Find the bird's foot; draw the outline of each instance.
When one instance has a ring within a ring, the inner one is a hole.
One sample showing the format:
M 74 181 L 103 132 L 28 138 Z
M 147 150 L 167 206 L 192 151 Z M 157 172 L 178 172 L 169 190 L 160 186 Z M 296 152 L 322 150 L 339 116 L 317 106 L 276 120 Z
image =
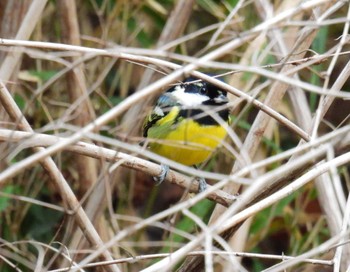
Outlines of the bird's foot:
M 200 177 L 201 178 L 197 178 L 198 182 L 198 193 L 200 193 L 206 190 L 207 188 L 207 184 L 204 178 Z
M 162 164 L 161 165 L 161 172 L 158 176 L 154 176 L 153 179 L 155 181 L 155 185 L 157 185 L 157 186 L 161 184 L 165 179 L 167 174 L 168 174 L 169 170 L 169 166 Z

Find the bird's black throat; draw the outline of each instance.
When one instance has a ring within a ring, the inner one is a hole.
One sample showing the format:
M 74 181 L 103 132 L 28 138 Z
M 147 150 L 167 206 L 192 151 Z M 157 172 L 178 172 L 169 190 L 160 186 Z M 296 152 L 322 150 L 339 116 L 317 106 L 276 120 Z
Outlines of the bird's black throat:
M 222 123 L 222 120 L 226 122 L 228 121 L 229 117 L 229 111 L 228 109 L 224 109 L 217 111 L 215 111 L 215 109 L 211 112 L 210 113 L 202 109 L 196 109 L 198 108 L 194 109 L 181 109 L 177 118 L 178 119 L 183 118 L 187 119 L 188 118 L 195 120 L 198 123 L 202 125 L 220 125 L 220 120 Z

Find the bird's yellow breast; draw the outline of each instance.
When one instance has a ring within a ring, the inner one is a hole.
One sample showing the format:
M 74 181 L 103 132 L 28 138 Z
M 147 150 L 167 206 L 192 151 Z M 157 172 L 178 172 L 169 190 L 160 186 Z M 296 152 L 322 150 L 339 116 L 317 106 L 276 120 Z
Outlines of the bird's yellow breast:
M 178 109 L 174 109 L 166 116 L 157 122 L 156 125 L 148 130 L 148 137 L 155 141 L 149 144 L 151 151 L 175 161 L 189 166 L 198 164 L 203 162 L 210 157 L 210 156 L 222 141 L 226 135 L 226 129 L 219 125 L 202 125 L 192 119 L 184 119 L 174 124 L 174 121 L 178 113 Z

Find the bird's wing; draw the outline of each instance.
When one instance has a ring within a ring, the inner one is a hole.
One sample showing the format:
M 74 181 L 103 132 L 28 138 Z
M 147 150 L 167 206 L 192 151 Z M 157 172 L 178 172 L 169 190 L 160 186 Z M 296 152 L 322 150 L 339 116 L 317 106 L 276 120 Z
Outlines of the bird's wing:
M 148 133 L 150 128 L 154 128 L 160 127 L 160 131 L 164 131 L 163 127 L 168 127 L 173 124 L 177 121 L 176 116 L 177 115 L 174 110 L 178 104 L 176 100 L 168 93 L 164 93 L 166 94 L 161 95 L 158 100 L 155 106 L 150 115 L 146 119 L 143 126 L 143 136 L 145 137 L 149 136 Z

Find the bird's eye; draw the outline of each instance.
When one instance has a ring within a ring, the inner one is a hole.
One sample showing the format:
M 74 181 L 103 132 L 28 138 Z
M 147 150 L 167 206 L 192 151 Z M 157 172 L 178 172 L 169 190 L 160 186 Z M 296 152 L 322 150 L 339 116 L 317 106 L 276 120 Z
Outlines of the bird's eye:
M 200 87 L 199 93 L 203 95 L 206 95 L 207 93 L 207 88 L 203 87 L 201 89 Z

